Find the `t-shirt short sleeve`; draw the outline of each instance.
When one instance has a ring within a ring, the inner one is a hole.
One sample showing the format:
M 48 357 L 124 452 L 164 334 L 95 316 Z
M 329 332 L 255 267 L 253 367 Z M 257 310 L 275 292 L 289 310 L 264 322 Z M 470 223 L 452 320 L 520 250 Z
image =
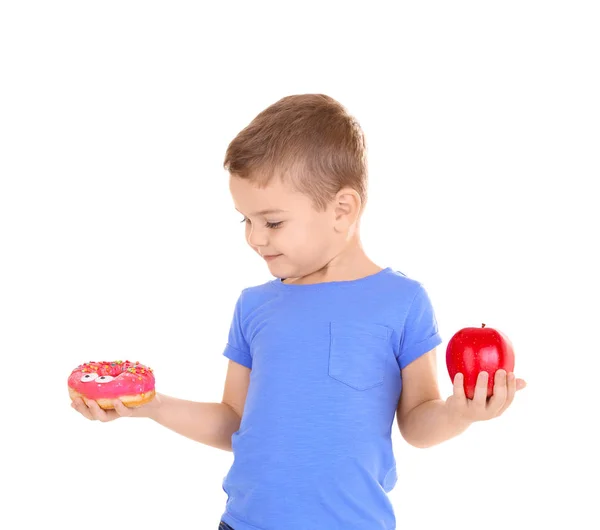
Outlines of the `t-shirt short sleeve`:
M 223 355 L 232 360 L 248 368 L 252 368 L 252 359 L 249 346 L 244 334 L 243 295 L 243 291 L 238 298 L 236 303 L 232 320 L 229 331 L 227 344 L 224 350 Z
M 418 290 L 409 308 L 402 333 L 402 337 L 400 343 L 399 354 L 397 359 L 400 367 L 402 369 L 419 357 L 441 344 L 442 340 L 439 333 L 437 321 L 431 301 L 427 292 L 423 286 L 420 284 Z

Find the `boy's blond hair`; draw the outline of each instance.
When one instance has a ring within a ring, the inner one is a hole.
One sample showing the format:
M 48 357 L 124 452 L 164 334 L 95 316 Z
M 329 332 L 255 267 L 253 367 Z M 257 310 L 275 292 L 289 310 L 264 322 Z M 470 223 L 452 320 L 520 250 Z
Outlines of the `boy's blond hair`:
M 265 187 L 276 174 L 294 189 L 309 196 L 318 211 L 323 211 L 338 191 L 344 187 L 353 188 L 360 195 L 363 209 L 366 203 L 368 174 L 367 163 L 367 148 L 364 134 L 359 124 L 338 101 L 324 94 L 303 94 L 284 97 L 261 112 L 232 140 L 227 149 L 223 166 L 231 175 L 251 180 L 260 187 Z

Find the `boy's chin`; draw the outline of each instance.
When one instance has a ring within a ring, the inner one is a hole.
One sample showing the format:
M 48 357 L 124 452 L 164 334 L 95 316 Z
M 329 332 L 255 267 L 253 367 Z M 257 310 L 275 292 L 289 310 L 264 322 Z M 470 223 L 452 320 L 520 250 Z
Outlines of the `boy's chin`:
M 274 260 L 274 262 L 267 262 L 268 269 L 274 277 L 284 279 L 290 277 L 290 272 L 289 268 L 282 264 L 276 262 L 279 260 Z

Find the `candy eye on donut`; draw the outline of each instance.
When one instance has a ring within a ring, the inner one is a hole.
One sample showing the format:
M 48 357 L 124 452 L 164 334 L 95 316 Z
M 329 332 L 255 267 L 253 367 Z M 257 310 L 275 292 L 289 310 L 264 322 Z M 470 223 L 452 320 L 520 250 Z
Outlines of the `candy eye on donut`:
M 98 376 L 98 375 L 99 374 L 91 372 L 93 373 L 87 373 L 82 376 L 80 381 L 83 382 L 90 382 L 95 380 Z
M 113 380 L 115 378 L 109 375 L 104 375 L 99 377 L 98 377 L 96 381 L 98 383 L 107 383 Z

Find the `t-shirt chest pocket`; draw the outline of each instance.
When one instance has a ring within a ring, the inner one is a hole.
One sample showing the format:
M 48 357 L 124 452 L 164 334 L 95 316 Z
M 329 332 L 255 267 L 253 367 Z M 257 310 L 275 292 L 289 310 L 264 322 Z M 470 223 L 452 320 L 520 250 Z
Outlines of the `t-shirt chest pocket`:
M 360 322 L 330 322 L 329 376 L 357 390 L 366 390 L 383 384 L 387 355 L 391 348 L 389 341 L 390 328 L 382 325 Z

